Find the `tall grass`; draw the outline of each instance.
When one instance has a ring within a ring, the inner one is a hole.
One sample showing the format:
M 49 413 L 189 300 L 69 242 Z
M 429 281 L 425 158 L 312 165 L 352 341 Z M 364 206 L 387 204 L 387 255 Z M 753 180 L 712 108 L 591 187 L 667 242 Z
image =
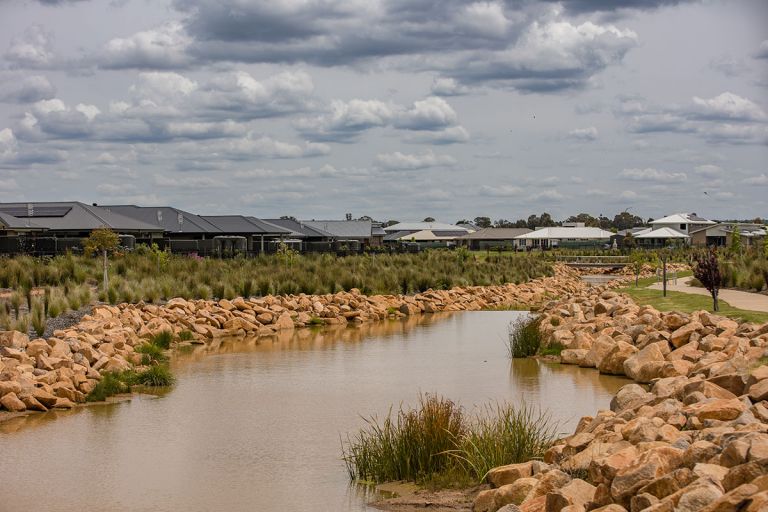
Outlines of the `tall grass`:
M 145 301 L 154 303 L 175 297 L 196 298 L 233 298 L 240 295 L 293 294 L 326 294 L 356 288 L 367 294 L 417 293 L 430 289 L 446 289 L 458 286 L 485 285 L 526 282 L 534 278 L 552 274 L 552 262 L 537 254 L 495 254 L 481 257 L 468 253 L 458 257 L 456 252 L 445 250 L 432 250 L 417 254 L 387 254 L 340 256 L 328 254 L 295 255 L 289 264 L 277 255 L 261 255 L 255 258 L 203 259 L 169 255 L 160 266 L 155 257 L 140 252 L 114 256 L 111 260 L 109 289 L 101 293 L 100 300 L 111 303 Z M 91 289 L 100 281 L 102 272 L 99 259 L 82 256 L 64 255 L 51 258 L 34 258 L 27 256 L 3 258 L 0 264 L 0 288 L 16 290 L 10 299 L 14 310 L 24 302 L 25 290 L 42 287 L 50 290 L 50 303 L 60 298 L 65 299 L 67 308 L 75 310 L 93 301 Z
M 508 324 L 508 355 L 512 358 L 525 358 L 536 354 L 542 345 L 542 334 L 540 330 L 541 318 L 522 316 Z
M 401 480 L 421 482 L 443 480 L 446 476 L 459 481 L 480 481 L 490 468 L 503 464 L 517 462 L 541 456 L 552 443 L 556 430 L 546 415 L 537 412 L 525 405 L 517 408 L 508 404 L 487 405 L 478 415 L 468 416 L 456 403 L 437 395 L 421 395 L 417 408 L 401 408 L 395 413 L 391 411 L 381 423 L 375 418 L 367 418 L 365 427 L 342 443 L 342 453 L 351 480 L 377 482 Z

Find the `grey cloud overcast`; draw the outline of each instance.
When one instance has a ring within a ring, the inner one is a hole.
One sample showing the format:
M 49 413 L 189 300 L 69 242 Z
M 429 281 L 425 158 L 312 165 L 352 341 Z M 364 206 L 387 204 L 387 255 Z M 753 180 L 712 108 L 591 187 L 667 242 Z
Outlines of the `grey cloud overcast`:
M 479 215 L 511 219 L 547 210 L 557 218 L 582 212 L 610 214 L 626 209 L 651 217 L 683 209 L 714 217 L 768 216 L 768 57 L 768 5 L 763 1 L 453 0 L 183 0 L 153 1 L 43 0 L 0 4 L 0 201 L 74 199 L 90 202 L 131 202 L 173 205 L 203 213 L 239 212 L 257 215 L 341 218 L 345 212 L 385 219 L 418 220 L 428 215 L 446 221 Z

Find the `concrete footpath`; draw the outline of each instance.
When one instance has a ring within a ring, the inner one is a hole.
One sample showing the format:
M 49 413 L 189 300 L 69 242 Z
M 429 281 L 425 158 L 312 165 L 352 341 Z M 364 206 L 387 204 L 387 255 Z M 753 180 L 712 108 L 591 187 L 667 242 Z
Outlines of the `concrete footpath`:
M 721 289 L 719 293 L 719 298 L 736 308 L 753 311 L 768 312 L 768 295 L 734 290 Z M 673 291 L 706 296 L 710 296 L 709 292 L 703 288 L 691 286 L 687 283 L 694 278 L 690 276 L 679 278 L 676 283 L 668 281 L 667 286 L 667 291 Z M 649 285 L 650 289 L 662 290 L 662 282 Z

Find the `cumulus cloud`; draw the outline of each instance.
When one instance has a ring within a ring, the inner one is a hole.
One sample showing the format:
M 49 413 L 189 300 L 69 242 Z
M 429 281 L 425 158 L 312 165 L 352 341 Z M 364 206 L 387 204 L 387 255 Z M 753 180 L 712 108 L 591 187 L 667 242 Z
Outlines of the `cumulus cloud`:
M 418 170 L 436 167 L 449 167 L 456 164 L 456 159 L 448 155 L 439 155 L 430 151 L 419 154 L 406 154 L 399 152 L 379 154 L 375 159 L 375 164 L 376 168 L 387 171 L 409 171 Z
M 470 88 L 460 84 L 454 78 L 438 77 L 434 79 L 434 80 L 431 86 L 431 93 L 436 96 L 459 96 L 469 94 Z
M 483 196 L 494 197 L 517 197 L 523 194 L 524 190 L 520 187 L 509 185 L 497 185 L 499 186 L 482 185 L 479 190 L 479 194 Z
M 638 181 L 664 183 L 680 183 L 686 181 L 687 177 L 686 173 L 680 172 L 670 172 L 653 168 L 647 168 L 643 169 L 637 168 L 629 168 L 624 170 L 618 175 L 622 178 L 634 181 Z
M 144 69 L 176 69 L 188 67 L 194 59 L 187 53 L 187 49 L 191 42 L 181 23 L 174 21 L 149 30 L 138 32 L 126 38 L 114 38 L 107 42 L 105 46 L 95 59 L 99 67 L 106 69 L 125 69 L 129 68 Z
M 722 174 L 722 167 L 712 164 L 705 164 L 703 165 L 696 166 L 694 170 L 696 174 L 706 177 L 711 178 L 718 176 Z
M 396 128 L 416 132 L 435 132 L 431 135 L 422 136 L 422 141 L 432 140 L 436 143 L 454 143 L 467 141 L 470 135 L 465 129 L 457 125 L 458 117 L 455 111 L 444 99 L 437 97 L 429 97 L 423 100 L 417 101 L 408 107 L 378 100 L 366 100 L 354 99 L 347 102 L 339 100 L 331 101 L 330 112 L 311 118 L 304 118 L 297 121 L 296 126 L 305 136 L 314 140 L 353 143 L 362 133 L 373 128 L 390 126 Z
M 686 133 L 699 136 L 710 142 L 737 144 L 765 144 L 768 140 L 768 118 L 764 110 L 753 101 L 730 92 L 726 92 L 711 98 L 693 97 L 688 105 L 651 106 L 641 97 L 620 97 L 618 106 L 614 109 L 614 114 L 625 119 L 629 131 L 636 133 L 670 132 L 675 133 Z
M 763 40 L 760 45 L 758 49 L 754 56 L 758 59 L 768 59 L 768 40 Z
M 45 76 L 39 75 L 31 75 L 25 76 L 14 73 L 0 74 L 0 102 L 9 103 L 33 103 L 41 100 L 53 98 L 57 92 L 54 87 Z
M 52 64 L 54 60 L 53 45 L 53 38 L 52 34 L 40 25 L 33 25 L 25 30 L 23 34 L 13 38 L 4 56 L 13 68 L 23 68 L 32 69 L 45 68 Z
M 744 183 L 751 185 L 758 185 L 762 186 L 764 185 L 768 185 L 768 176 L 765 172 L 761 174 L 746 179 Z
M 572 130 L 568 133 L 569 138 L 580 141 L 593 141 L 597 139 L 599 134 L 598 130 L 593 126 L 583 128 L 579 128 Z

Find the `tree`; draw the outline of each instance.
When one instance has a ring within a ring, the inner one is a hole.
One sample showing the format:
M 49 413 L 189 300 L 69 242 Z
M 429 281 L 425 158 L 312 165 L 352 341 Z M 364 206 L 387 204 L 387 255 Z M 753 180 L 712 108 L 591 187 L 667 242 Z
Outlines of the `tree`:
M 632 229 L 630 228 L 641 226 L 643 225 L 643 219 L 637 215 L 633 215 L 626 211 L 623 211 L 615 216 L 613 220 L 613 225 L 616 229 L 621 230 Z
M 712 247 L 709 251 L 702 252 L 694 255 L 694 265 L 693 270 L 694 276 L 710 293 L 713 300 L 713 309 L 715 312 L 719 311 L 718 297 L 719 289 L 722 284 L 722 276 L 719 267 L 716 248 Z
M 514 223 L 505 219 L 499 219 L 494 223 L 494 227 L 499 228 L 512 228 L 516 227 Z
M 635 284 L 637 288 L 639 284 L 639 276 L 643 269 L 645 262 L 645 258 L 643 254 L 639 252 L 634 252 L 631 257 L 632 268 L 635 274 Z
M 634 237 L 631 232 L 629 232 L 623 237 L 622 241 L 622 244 L 623 248 L 630 249 L 634 249 L 636 246 L 636 241 Z
M 492 223 L 490 217 L 480 216 L 474 218 L 474 224 L 480 228 L 486 228 L 491 227 Z
M 84 242 L 84 250 L 86 255 L 91 255 L 97 253 L 102 253 L 103 257 L 103 290 L 105 294 L 108 289 L 108 253 L 117 249 L 120 240 L 118 234 L 106 227 L 102 227 L 93 230 L 88 238 Z
M 384 223 L 383 222 L 383 227 L 388 227 L 399 223 L 399 221 L 397 220 L 389 220 Z
M 288 220 L 297 221 L 296 217 L 292 216 L 284 215 L 279 218 L 283 220 Z
M 590 227 L 597 227 L 598 223 L 597 219 L 591 215 L 587 213 L 581 213 L 575 216 L 571 216 L 566 219 L 566 222 L 571 223 L 584 223 L 585 226 Z
M 423 222 L 430 223 L 435 222 L 435 219 L 431 217 L 426 217 L 423 221 Z
M 731 240 L 730 247 L 731 253 L 735 255 L 737 254 L 741 254 L 742 250 L 742 245 L 740 231 L 738 226 L 734 224 L 733 229 L 731 235 Z

